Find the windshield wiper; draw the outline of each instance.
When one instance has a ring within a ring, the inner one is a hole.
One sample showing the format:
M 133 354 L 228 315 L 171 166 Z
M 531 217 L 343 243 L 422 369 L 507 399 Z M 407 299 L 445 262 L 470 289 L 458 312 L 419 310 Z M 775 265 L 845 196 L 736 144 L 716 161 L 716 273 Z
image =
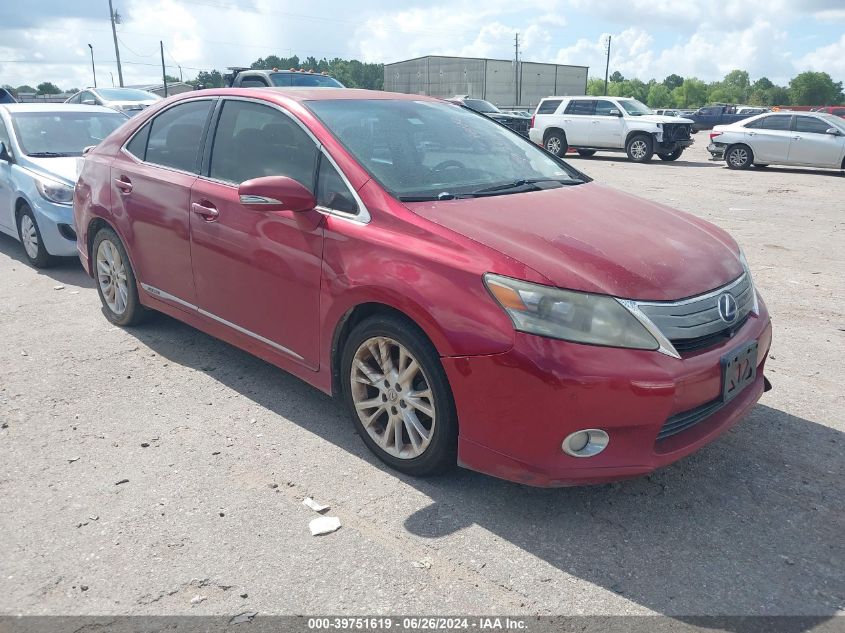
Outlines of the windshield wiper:
M 33 152 L 26 155 L 32 157 L 68 157 L 73 155 L 69 153 L 55 152 L 44 151 L 46 152 Z
M 534 186 L 533 189 L 541 189 L 541 187 L 536 187 L 537 183 L 552 182 L 557 183 L 562 186 L 565 185 L 573 185 L 583 183 L 579 180 L 562 178 L 535 178 L 533 179 L 522 179 L 511 182 L 484 188 L 472 192 L 471 196 L 480 196 L 502 192 L 513 189 L 521 189 L 528 186 Z

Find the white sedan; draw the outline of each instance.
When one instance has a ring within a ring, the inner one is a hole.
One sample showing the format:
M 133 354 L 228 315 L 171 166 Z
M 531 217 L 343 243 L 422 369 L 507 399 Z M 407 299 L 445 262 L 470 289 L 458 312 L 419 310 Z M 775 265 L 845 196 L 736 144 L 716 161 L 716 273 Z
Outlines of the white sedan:
M 756 116 L 728 125 L 715 126 L 711 132 L 708 150 L 714 159 L 725 161 L 730 169 L 745 169 L 751 166 L 762 167 L 773 164 L 845 169 L 845 119 L 824 113 L 806 112 L 773 112 Z

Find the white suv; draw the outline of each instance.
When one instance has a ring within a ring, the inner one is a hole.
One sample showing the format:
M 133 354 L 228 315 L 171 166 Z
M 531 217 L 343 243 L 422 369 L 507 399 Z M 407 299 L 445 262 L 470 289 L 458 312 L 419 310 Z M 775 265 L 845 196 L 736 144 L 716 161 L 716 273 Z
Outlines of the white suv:
M 637 162 L 648 162 L 656 152 L 662 160 L 673 161 L 679 158 L 686 147 L 692 145 L 691 130 L 693 122 L 685 118 L 655 115 L 648 107 L 635 99 L 627 98 L 578 96 L 574 97 L 548 97 L 540 101 L 532 119 L 529 136 L 532 141 L 554 154 L 564 156 L 569 149 L 576 149 L 581 156 L 590 156 L 599 151 L 625 151 L 631 160 Z

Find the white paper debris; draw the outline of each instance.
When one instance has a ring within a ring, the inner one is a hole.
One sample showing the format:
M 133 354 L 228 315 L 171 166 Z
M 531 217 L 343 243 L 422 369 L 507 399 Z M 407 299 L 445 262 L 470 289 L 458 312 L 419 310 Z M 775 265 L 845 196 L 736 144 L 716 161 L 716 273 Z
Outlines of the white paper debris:
M 309 524 L 309 528 L 311 532 L 312 536 L 327 534 L 331 533 L 337 530 L 342 526 L 338 517 L 327 517 L 323 516 L 312 520 Z
M 307 497 L 303 500 L 303 504 L 316 512 L 321 513 L 329 509 L 330 506 L 321 504 L 317 502 L 311 497 Z

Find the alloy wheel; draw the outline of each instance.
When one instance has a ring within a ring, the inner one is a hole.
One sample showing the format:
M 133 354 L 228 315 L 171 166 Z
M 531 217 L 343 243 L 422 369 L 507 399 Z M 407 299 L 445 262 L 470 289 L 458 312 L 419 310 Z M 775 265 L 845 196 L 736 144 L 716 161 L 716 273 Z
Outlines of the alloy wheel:
M 126 310 L 128 299 L 128 291 L 126 267 L 119 251 L 112 242 L 107 239 L 100 242 L 96 256 L 97 275 L 99 285 L 108 308 L 116 315 L 122 315 Z
M 27 213 L 21 216 L 20 229 L 23 246 L 28 256 L 32 259 L 37 259 L 39 252 L 39 241 L 36 227 L 32 219 Z
M 550 152 L 556 155 L 560 152 L 562 144 L 560 138 L 553 136 L 546 140 L 546 149 Z
M 641 140 L 635 140 L 631 145 L 631 154 L 633 158 L 638 160 L 644 158 L 647 152 L 647 145 L 645 141 Z
M 730 152 L 729 159 L 732 165 L 739 167 L 744 166 L 748 162 L 749 158 L 748 153 L 746 149 L 739 147 L 741 148 L 735 148 Z
M 402 459 L 411 459 L 421 456 L 429 446 L 435 431 L 436 411 L 433 393 L 428 379 L 420 364 L 407 348 L 392 338 L 380 336 L 367 339 L 359 346 L 353 358 L 350 374 L 352 399 L 361 424 L 374 442 L 389 455 Z

